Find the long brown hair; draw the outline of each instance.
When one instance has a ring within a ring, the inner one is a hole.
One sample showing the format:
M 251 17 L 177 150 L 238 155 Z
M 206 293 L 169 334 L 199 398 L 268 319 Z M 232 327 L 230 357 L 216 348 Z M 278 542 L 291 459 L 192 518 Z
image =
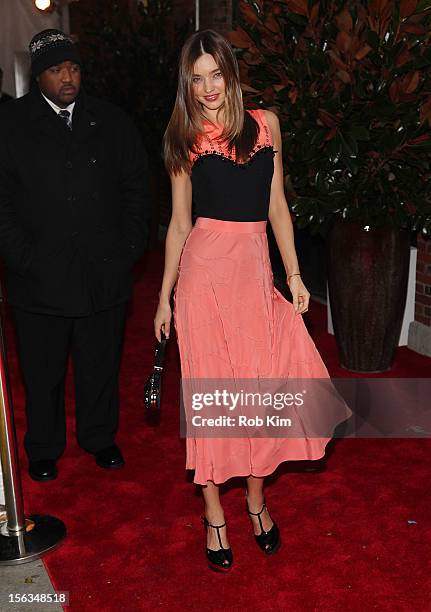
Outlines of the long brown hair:
M 179 63 L 177 96 L 171 117 L 164 135 L 163 144 L 165 165 L 168 172 L 175 175 L 183 171 L 190 172 L 190 153 L 194 148 L 197 137 L 203 130 L 202 120 L 204 119 L 201 106 L 194 94 L 192 80 L 194 64 L 204 53 L 212 55 L 224 79 L 225 84 L 224 121 L 224 130 L 222 136 L 227 142 L 230 149 L 234 148 L 238 159 L 245 159 L 255 144 L 258 134 L 258 125 L 250 114 L 244 112 L 238 64 L 232 48 L 226 39 L 215 31 L 208 29 L 194 33 L 183 46 Z

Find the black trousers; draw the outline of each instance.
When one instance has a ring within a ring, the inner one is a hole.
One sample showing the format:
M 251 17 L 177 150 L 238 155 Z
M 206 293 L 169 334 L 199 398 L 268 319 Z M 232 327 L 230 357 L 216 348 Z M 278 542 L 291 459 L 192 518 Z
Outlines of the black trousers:
M 83 449 L 93 453 L 113 444 L 118 425 L 119 409 L 118 379 L 127 307 L 127 302 L 113 308 L 85 317 L 64 317 L 32 313 L 13 307 L 13 315 L 17 337 L 19 358 L 26 391 L 27 430 L 23 441 L 29 460 L 58 459 L 66 447 L 66 427 L 64 403 L 65 377 L 69 353 L 72 355 L 75 387 L 76 429 L 78 443 Z

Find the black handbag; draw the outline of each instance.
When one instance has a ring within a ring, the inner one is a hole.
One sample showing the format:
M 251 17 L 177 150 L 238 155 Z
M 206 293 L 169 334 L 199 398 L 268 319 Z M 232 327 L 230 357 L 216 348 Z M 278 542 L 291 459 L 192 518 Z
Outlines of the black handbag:
M 147 414 L 153 415 L 159 413 L 160 409 L 162 375 L 167 339 L 162 329 L 161 331 L 161 341 L 157 343 L 155 350 L 155 359 L 152 373 L 147 380 L 144 387 L 144 404 Z

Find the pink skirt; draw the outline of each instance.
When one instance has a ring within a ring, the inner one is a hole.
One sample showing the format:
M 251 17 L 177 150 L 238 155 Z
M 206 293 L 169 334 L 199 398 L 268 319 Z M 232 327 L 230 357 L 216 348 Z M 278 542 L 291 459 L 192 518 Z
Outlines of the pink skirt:
M 301 315 L 296 314 L 293 306 L 274 286 L 266 233 L 266 221 L 250 222 L 237 222 L 198 217 L 186 241 L 181 255 L 174 297 L 174 322 L 180 354 L 182 379 L 216 378 L 225 379 L 266 378 L 329 378 L 329 374 L 306 328 Z M 194 482 L 203 485 L 210 481 L 219 484 L 235 476 L 250 476 L 262 477 L 272 473 L 280 463 L 289 460 L 315 460 L 324 456 L 329 437 L 305 437 L 301 438 L 216 437 L 186 437 L 186 469 L 195 470 Z

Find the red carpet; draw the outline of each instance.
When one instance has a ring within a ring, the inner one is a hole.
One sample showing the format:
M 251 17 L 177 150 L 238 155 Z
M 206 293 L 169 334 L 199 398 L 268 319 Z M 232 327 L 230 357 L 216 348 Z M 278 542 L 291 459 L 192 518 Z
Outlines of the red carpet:
M 295 463 L 282 465 L 265 490 L 269 508 L 281 527 L 283 547 L 274 558 L 266 558 L 256 546 L 245 510 L 243 481 L 231 482 L 224 488 L 223 501 L 236 563 L 230 575 L 217 575 L 207 570 L 204 553 L 205 539 L 201 523 L 202 501 L 184 467 L 185 449 L 178 432 L 179 359 L 174 339 L 168 350 L 161 426 L 153 429 L 144 424 L 141 398 L 144 379 L 151 370 L 154 340 L 152 326 L 162 271 L 162 255 L 152 251 L 138 274 L 139 278 L 130 312 L 122 371 L 122 416 L 118 440 L 127 461 L 126 469 L 111 473 L 98 469 L 93 458 L 79 449 L 74 438 L 72 385 L 70 376 L 68 387 L 68 449 L 58 465 L 60 474 L 56 481 L 38 484 L 29 479 L 23 452 L 23 485 L 27 512 L 52 514 L 64 520 L 69 531 L 66 542 L 43 559 L 56 589 L 70 593 L 70 610 L 99 611 L 166 609 L 171 610 L 262 609 L 295 612 L 331 612 L 344 610 L 431 611 L 430 545 L 431 531 L 431 440 L 336 440 L 329 450 L 326 470 L 319 473 L 301 473 Z M 313 302 L 307 317 L 310 331 L 333 377 L 349 375 L 337 365 L 335 339 L 326 333 L 326 307 Z M 431 360 L 401 347 L 397 352 L 394 368 L 387 376 L 430 376 Z M 22 449 L 24 399 L 13 346 L 13 335 L 8 327 L 10 363 L 19 442 Z

